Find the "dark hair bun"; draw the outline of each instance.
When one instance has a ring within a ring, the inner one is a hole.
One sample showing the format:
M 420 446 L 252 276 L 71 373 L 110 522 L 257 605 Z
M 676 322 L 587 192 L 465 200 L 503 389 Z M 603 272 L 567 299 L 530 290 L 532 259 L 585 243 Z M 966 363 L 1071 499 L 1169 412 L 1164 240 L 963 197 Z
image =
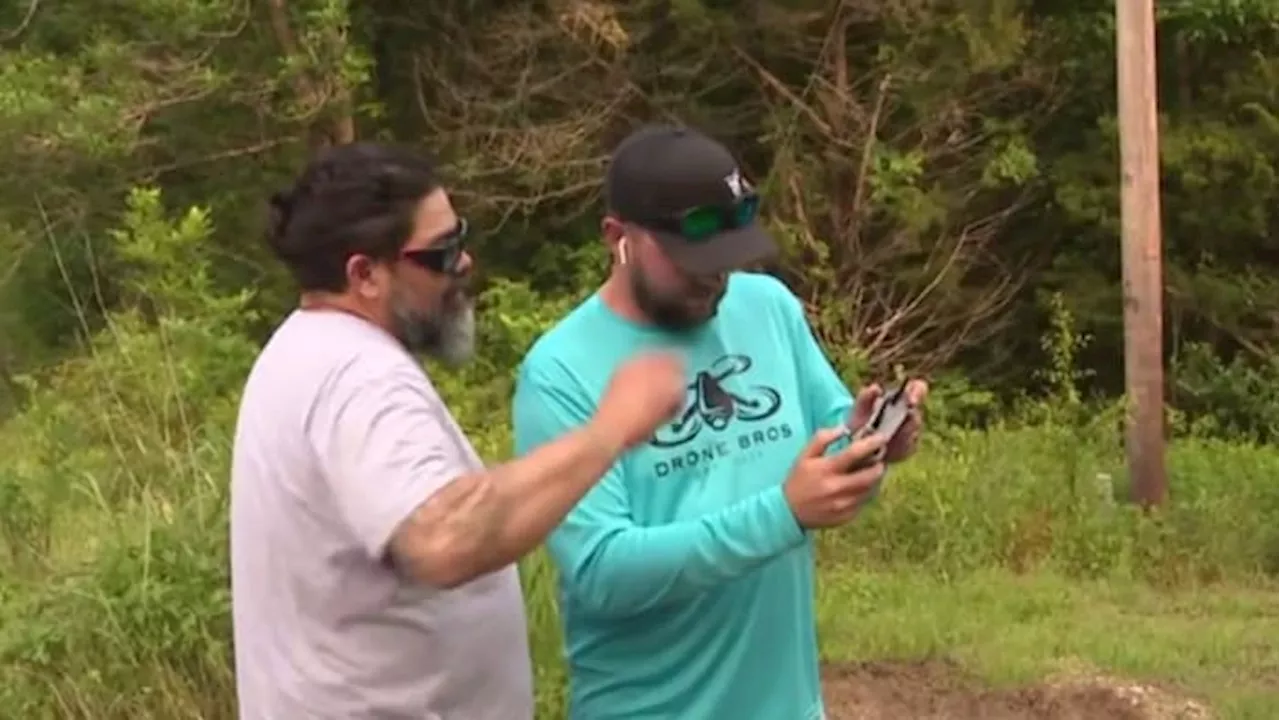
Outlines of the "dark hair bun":
M 418 203 L 440 185 L 433 162 L 424 154 L 409 149 L 370 143 L 354 143 L 330 147 L 313 156 L 291 186 L 271 195 L 267 203 L 266 238 L 275 256 L 283 261 L 304 291 L 342 292 L 346 287 L 346 262 L 353 254 L 362 254 L 381 261 L 396 258 L 405 241 L 412 235 Z

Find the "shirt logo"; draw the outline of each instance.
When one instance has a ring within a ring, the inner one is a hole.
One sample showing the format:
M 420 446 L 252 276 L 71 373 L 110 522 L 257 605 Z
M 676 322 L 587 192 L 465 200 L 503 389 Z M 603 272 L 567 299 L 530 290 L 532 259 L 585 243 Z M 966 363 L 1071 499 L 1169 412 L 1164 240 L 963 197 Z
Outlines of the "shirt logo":
M 725 354 L 697 372 L 686 388 L 686 403 L 674 421 L 658 429 L 649 440 L 650 452 L 644 454 L 655 478 L 688 478 L 706 474 L 726 461 L 738 467 L 760 461 L 771 445 L 789 440 L 795 435 L 791 423 L 780 414 L 784 399 L 778 389 L 758 382 L 750 383 L 747 378 L 754 362 L 744 354 Z
M 752 423 L 764 420 L 774 415 L 782 404 L 781 394 L 774 388 L 761 384 L 748 386 L 737 392 L 724 386 L 725 381 L 745 373 L 752 367 L 752 360 L 744 354 L 723 355 L 706 368 L 697 372 L 693 380 L 686 388 L 686 403 L 676 420 L 655 432 L 649 442 L 653 447 L 672 448 L 681 446 L 694 440 L 705 430 L 717 433 L 724 430 L 734 421 Z

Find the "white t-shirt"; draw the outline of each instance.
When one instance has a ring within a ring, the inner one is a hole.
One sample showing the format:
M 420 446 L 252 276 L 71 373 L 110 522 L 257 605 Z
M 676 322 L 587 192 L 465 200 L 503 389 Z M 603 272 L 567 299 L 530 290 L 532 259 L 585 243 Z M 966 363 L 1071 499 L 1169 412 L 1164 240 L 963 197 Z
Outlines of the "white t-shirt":
M 525 720 L 533 716 L 532 681 L 523 604 L 516 567 L 508 567 L 453 590 L 431 588 L 400 577 L 384 559 L 391 534 L 437 488 L 483 466 L 418 363 L 395 339 L 371 323 L 339 311 L 295 311 L 276 331 L 255 363 L 242 396 L 233 457 L 230 530 L 235 657 L 240 719 L 245 720 Z

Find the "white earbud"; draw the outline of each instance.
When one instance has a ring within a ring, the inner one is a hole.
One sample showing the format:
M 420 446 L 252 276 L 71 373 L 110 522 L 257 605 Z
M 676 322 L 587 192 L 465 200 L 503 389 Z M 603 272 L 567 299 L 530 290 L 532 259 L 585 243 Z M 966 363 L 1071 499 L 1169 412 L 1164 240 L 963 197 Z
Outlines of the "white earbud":
M 625 236 L 619 240 L 618 248 L 619 258 L 619 263 L 622 265 L 626 265 L 628 261 L 627 254 L 627 240 Z

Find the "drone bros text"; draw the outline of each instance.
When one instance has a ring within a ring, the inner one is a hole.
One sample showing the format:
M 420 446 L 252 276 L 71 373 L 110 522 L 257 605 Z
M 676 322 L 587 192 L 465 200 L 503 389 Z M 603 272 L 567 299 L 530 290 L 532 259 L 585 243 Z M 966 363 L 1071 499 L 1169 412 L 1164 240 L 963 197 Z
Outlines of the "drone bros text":
M 752 461 L 769 445 L 792 438 L 794 434 L 791 424 L 786 421 L 762 428 L 754 428 L 731 435 L 726 439 L 713 439 L 697 447 L 675 451 L 655 461 L 652 467 L 654 475 L 661 478 L 681 474 L 706 472 L 715 464 L 731 458 L 736 465 Z
M 671 423 L 657 431 L 649 442 L 643 460 L 652 463 L 652 473 L 659 478 L 704 474 L 725 461 L 738 465 L 753 461 L 771 445 L 788 441 L 796 436 L 790 414 L 799 409 L 793 405 L 783 412 L 783 395 L 778 389 L 752 380 L 749 371 L 755 363 L 745 354 L 726 354 L 697 372 L 688 387 L 685 406 Z

